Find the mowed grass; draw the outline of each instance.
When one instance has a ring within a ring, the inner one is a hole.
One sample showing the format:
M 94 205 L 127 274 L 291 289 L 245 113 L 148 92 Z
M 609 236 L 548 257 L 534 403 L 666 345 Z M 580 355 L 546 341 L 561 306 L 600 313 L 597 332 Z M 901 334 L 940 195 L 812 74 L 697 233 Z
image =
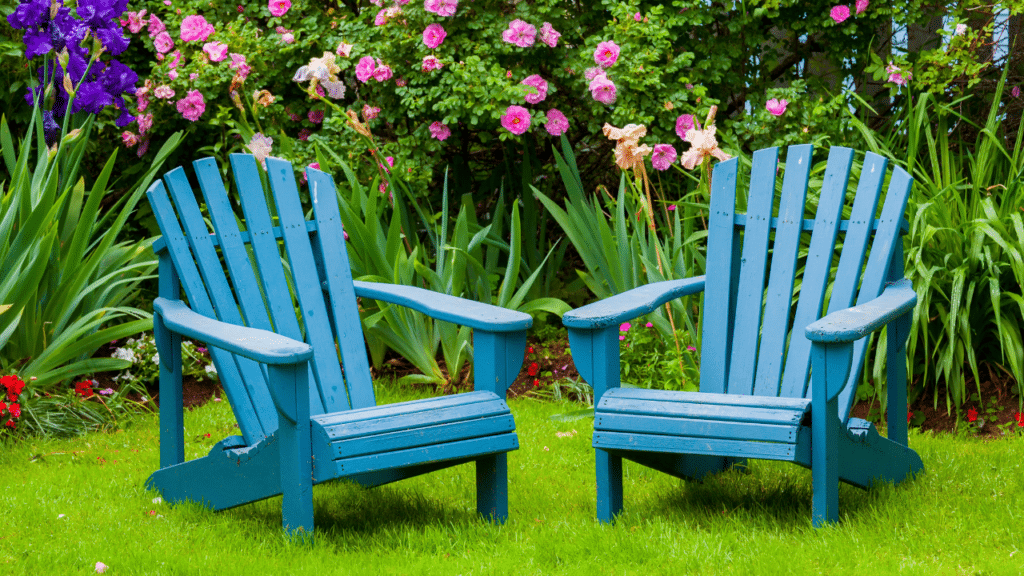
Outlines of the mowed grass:
M 698 485 L 627 463 L 625 489 L 626 511 L 613 526 L 595 522 L 594 454 L 590 444 L 592 420 L 560 421 L 550 417 L 579 407 L 520 398 L 511 402 L 522 447 L 509 455 L 510 520 L 501 527 L 483 521 L 475 515 L 474 467 L 470 463 L 372 490 L 337 482 L 314 488 L 315 543 L 290 542 L 281 531 L 280 497 L 215 514 L 195 504 L 172 506 L 152 501 L 159 495 L 144 488 L 146 477 L 158 467 L 158 425 L 156 415 L 143 415 L 123 430 L 67 440 L 30 439 L 0 447 L 0 574 L 90 574 L 98 561 L 110 566 L 106 574 L 588 574 L 1021 574 L 1024 570 L 1022 507 L 1024 441 L 1019 436 L 991 442 L 911 433 L 911 444 L 925 460 L 926 473 L 900 487 L 881 486 L 867 492 L 843 485 L 840 492 L 841 524 L 818 530 L 810 528 L 811 473 L 795 465 L 755 461 L 749 473 L 729 472 Z M 212 403 L 185 414 L 188 458 L 203 456 L 216 441 L 234 432 L 234 421 L 226 402 Z M 387 401 L 411 399 L 381 390 Z

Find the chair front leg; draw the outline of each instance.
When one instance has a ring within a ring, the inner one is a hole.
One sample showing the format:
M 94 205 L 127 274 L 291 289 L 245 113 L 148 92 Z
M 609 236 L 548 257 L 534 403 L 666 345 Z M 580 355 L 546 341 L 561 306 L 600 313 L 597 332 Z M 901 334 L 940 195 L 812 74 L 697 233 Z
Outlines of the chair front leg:
M 479 514 L 498 524 L 502 524 L 508 519 L 507 466 L 507 453 L 500 453 L 481 457 L 476 460 L 477 508 Z
M 812 420 L 811 461 L 813 490 L 812 513 L 812 524 L 816 528 L 839 520 L 838 508 L 839 460 L 838 448 L 839 436 L 842 432 L 841 425 L 838 415 L 838 396 L 849 374 L 853 346 L 847 343 L 835 344 L 814 343 L 812 347 L 812 395 L 811 416 Z
M 597 501 L 597 517 L 600 522 L 605 523 L 611 522 L 623 509 L 623 490 L 622 457 L 601 449 L 595 449 L 596 455 Z
M 313 473 L 312 462 L 307 367 L 306 363 L 289 365 L 268 366 L 270 387 L 276 391 L 275 400 L 279 423 L 277 434 L 280 445 L 280 478 L 283 497 L 282 508 L 282 525 L 289 534 L 293 535 L 300 531 L 311 536 L 314 530 L 312 500 L 312 481 Z

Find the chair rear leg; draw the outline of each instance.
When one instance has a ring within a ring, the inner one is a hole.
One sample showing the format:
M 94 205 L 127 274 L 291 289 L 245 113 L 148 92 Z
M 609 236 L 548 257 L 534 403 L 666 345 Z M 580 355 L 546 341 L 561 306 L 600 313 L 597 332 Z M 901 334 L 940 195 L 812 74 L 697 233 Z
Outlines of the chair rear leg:
M 600 522 L 611 522 L 623 509 L 622 464 L 622 457 L 600 449 L 596 450 L 597 501 L 597 517 Z
M 508 519 L 507 470 L 507 453 L 501 453 L 481 457 L 476 460 L 477 508 L 479 514 L 498 524 L 502 524 Z

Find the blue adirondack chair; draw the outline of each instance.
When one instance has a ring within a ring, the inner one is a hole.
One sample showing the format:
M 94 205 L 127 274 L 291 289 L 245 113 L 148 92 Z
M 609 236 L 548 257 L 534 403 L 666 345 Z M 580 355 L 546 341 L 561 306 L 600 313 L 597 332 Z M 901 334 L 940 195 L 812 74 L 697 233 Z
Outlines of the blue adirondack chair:
M 789 147 L 778 207 L 774 213 L 778 148 L 763 149 L 753 155 L 746 214 L 736 213 L 737 158 L 715 165 L 712 179 L 705 276 L 645 285 L 564 314 L 574 361 L 582 377 L 595 388 L 594 444 L 597 460 L 597 516 L 607 522 L 622 510 L 622 457 L 681 478 L 697 479 L 750 458 L 789 461 L 812 469 L 814 526 L 838 520 L 838 480 L 865 488 L 877 480 L 900 482 L 924 468 L 919 456 L 907 446 L 905 344 L 917 295 L 903 273 L 902 233 L 907 225 L 902 218 L 913 180 L 902 168 L 894 167 L 880 216 L 875 217 L 887 165 L 886 158 L 866 153 L 848 220 L 841 218 L 855 151 L 832 147 L 820 191 L 813 192 L 818 207 L 814 219 L 804 219 L 813 147 L 805 145 Z M 619 387 L 619 324 L 657 309 L 668 301 L 704 291 L 700 393 Z M 869 421 L 849 417 L 870 334 L 886 326 L 888 438 L 881 437 Z M 801 278 L 797 275 L 800 239 L 805 232 L 811 236 Z M 842 251 L 836 264 L 833 257 L 838 236 L 842 236 Z M 794 281 L 799 278 L 799 297 L 793 305 Z
M 236 217 L 214 159 L 193 162 L 214 232 L 209 231 L 183 168 L 172 170 L 146 192 L 164 236 L 154 245 L 159 258 L 159 296 L 154 303 L 154 330 L 160 356 L 160 467 L 147 481 L 169 502 L 198 501 L 218 511 L 283 493 L 282 522 L 287 531 L 313 532 L 312 485 L 342 477 L 367 486 L 376 486 L 469 461 L 476 461 L 477 511 L 499 523 L 507 518 L 507 452 L 519 448 L 514 422 L 505 401 L 506 389 L 518 373 L 524 357 L 526 330 L 533 322 L 529 315 L 414 287 L 352 281 L 335 187 L 330 175 L 307 168 L 314 219 L 306 222 L 291 164 L 278 159 L 266 159 L 267 176 L 277 210 L 270 212 L 254 156 L 237 154 L 229 158 L 245 219 Z M 473 327 L 475 391 L 451 396 L 376 406 L 358 311 L 357 296 L 408 307 L 435 318 Z M 224 438 L 204 457 L 184 462 L 180 343 L 182 336 L 206 342 L 237 421 L 241 435 Z M 188 305 L 178 296 L 183 286 Z

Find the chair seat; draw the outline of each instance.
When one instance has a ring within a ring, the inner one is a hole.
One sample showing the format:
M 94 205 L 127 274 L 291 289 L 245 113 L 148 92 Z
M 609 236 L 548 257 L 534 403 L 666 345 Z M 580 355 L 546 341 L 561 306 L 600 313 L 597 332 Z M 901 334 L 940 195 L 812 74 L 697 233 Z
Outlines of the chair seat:
M 809 457 L 809 399 L 769 397 L 624 388 L 615 388 L 605 392 L 595 410 L 595 427 L 593 446 L 604 450 L 665 452 L 681 454 L 712 454 L 721 456 L 800 461 Z
M 510 451 L 519 448 L 514 421 L 506 402 L 492 392 L 478 391 L 436 398 L 411 401 L 327 414 L 311 418 L 315 482 L 401 467 L 418 465 L 441 461 L 468 459 L 485 454 Z

